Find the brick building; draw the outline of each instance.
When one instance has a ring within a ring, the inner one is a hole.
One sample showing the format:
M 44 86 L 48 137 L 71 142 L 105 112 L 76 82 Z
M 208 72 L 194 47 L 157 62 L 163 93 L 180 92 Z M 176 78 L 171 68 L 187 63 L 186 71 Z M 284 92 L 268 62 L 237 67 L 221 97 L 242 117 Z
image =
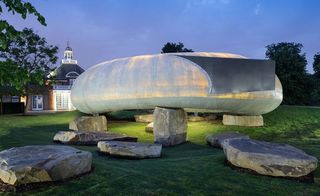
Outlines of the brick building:
M 54 71 L 49 74 L 52 79 L 47 81 L 47 85 L 43 87 L 31 87 L 33 94 L 29 95 L 28 100 L 27 111 L 34 111 L 51 110 L 55 111 L 64 110 L 73 110 L 74 108 L 71 102 L 71 88 L 75 80 L 80 74 L 84 72 L 84 69 L 77 64 L 77 60 L 73 60 L 73 53 L 72 48 L 68 45 L 64 52 L 64 57 L 61 62 L 61 65 L 57 67 Z

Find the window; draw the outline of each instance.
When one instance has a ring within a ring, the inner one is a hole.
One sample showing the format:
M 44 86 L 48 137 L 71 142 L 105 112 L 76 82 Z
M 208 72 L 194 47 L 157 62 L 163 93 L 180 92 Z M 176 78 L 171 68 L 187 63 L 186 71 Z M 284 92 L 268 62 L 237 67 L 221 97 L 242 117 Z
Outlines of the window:
M 41 95 L 33 95 L 32 98 L 32 110 L 43 110 L 43 96 Z
M 11 98 L 11 102 L 15 103 L 20 102 L 20 97 L 18 96 L 12 96 Z
M 66 74 L 66 77 L 78 77 L 79 75 L 77 72 L 73 71 L 69 72 Z

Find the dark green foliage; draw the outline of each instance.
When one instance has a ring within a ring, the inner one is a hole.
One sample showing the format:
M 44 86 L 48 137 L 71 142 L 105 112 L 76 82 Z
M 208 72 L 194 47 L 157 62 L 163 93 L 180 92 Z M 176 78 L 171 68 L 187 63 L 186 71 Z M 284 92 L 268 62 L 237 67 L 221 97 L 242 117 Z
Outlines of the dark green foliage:
M 45 18 L 33 7 L 31 3 L 22 1 L 23 0 L 0 0 L 0 16 L 3 12 L 5 7 L 9 13 L 11 12 L 13 15 L 16 14 L 20 14 L 23 19 L 26 19 L 27 15 L 32 15 L 36 16 L 40 24 L 45 25 L 46 25 Z M 18 31 L 11 25 L 5 20 L 0 20 L 0 50 L 3 49 L 3 50 L 7 48 L 10 41 L 19 35 L 19 31 Z
M 34 82 L 38 84 L 43 84 L 43 76 L 46 71 L 43 68 L 48 65 L 43 65 L 44 61 L 43 60 L 46 56 L 43 57 L 43 53 L 48 53 L 52 61 L 56 57 L 52 57 L 52 51 L 46 51 L 46 47 L 36 47 L 38 46 L 45 46 L 45 40 L 34 34 L 32 30 L 25 30 L 21 32 L 17 30 L 5 20 L 0 20 L 0 50 L 1 54 L 0 67 L 0 87 L 6 89 L 14 89 L 11 93 L 24 94 L 27 92 L 26 87 L 30 82 Z M 13 15 L 18 14 L 24 19 L 29 15 L 34 15 L 41 24 L 46 26 L 45 18 L 33 7 L 31 3 L 20 0 L 0 0 L 0 17 L 5 12 L 12 13 Z M 25 63 L 29 60 L 22 60 L 23 57 L 29 57 L 36 53 L 37 58 L 38 59 L 33 59 L 34 63 L 29 62 Z M 9 92 L 1 91 L 1 95 Z M 30 43 L 29 47 L 25 46 Z M 29 31 L 29 38 L 27 32 L 27 31 Z M 41 53 L 38 56 L 37 52 Z M 26 55 L 28 51 L 30 54 Z
M 320 52 L 318 52 L 318 53 L 314 55 L 313 69 L 315 73 L 316 77 L 320 78 Z
M 162 157 L 158 159 L 130 160 L 113 158 L 99 155 L 96 147 L 74 146 L 74 147 L 92 152 L 94 171 L 88 175 L 72 181 L 34 191 L 28 192 L 22 195 L 147 195 L 320 195 L 320 167 L 315 172 L 315 183 L 301 183 L 284 179 L 253 175 L 234 170 L 224 165 L 224 157 L 223 150 L 208 147 L 205 142 L 206 134 L 230 131 L 237 131 L 246 134 L 255 139 L 291 144 L 320 159 L 320 109 L 316 108 L 289 106 L 280 106 L 278 109 L 264 116 L 265 126 L 253 128 L 248 127 L 224 126 L 220 121 L 208 122 L 188 122 L 188 143 L 173 147 L 163 148 Z M 53 144 L 52 139 L 56 132 L 68 129 L 68 123 L 79 113 L 73 112 L 33 116 L 0 116 L 0 150 L 27 145 L 48 145 Z M 153 135 L 144 131 L 145 123 L 108 121 L 108 131 L 116 132 L 138 137 L 140 142 L 153 143 Z
M 19 67 L 13 62 L 9 60 L 7 61 L 0 61 L 0 83 L 2 87 L 6 85 L 8 86 L 12 86 L 16 85 L 17 90 L 18 89 L 21 89 L 23 85 L 23 81 L 20 81 L 19 79 L 20 75 L 24 75 L 25 74 L 21 72 L 22 70 L 23 69 L 19 69 Z
M 191 49 L 185 48 L 183 43 L 179 42 L 177 43 L 173 43 L 167 42 L 163 47 L 161 51 L 161 53 L 172 53 L 189 52 L 193 52 L 193 50 Z
M 314 55 L 314 60 L 313 65 L 314 73 L 312 78 L 313 82 L 313 89 L 311 93 L 311 104 L 314 105 L 320 105 L 320 53 L 318 53 Z
M 39 85 L 43 85 L 46 77 L 50 70 L 50 66 L 56 62 L 58 58 L 56 55 L 58 51 L 57 47 L 52 45 L 48 45 L 45 39 L 34 33 L 32 29 L 25 28 L 22 32 L 11 41 L 10 42 L 5 50 L 0 51 L 0 57 L 3 61 L 0 64 L 0 69 L 4 71 L 0 76 L 0 85 L 4 86 L 8 85 L 16 87 L 16 89 L 20 91 L 20 94 L 28 94 L 28 85 L 32 84 Z
M 305 53 L 300 52 L 304 45 L 297 43 L 293 43 L 281 42 L 283 43 L 273 44 L 267 46 L 266 57 L 275 61 L 276 63 L 276 73 L 280 80 L 282 84 L 283 88 L 283 96 L 284 94 L 283 104 L 296 105 L 305 105 L 310 103 L 309 99 L 312 88 L 312 80 L 308 75 L 306 71 L 307 59 L 306 61 Z
M 320 78 L 316 77 L 315 78 L 315 74 L 312 79 L 313 81 L 313 87 L 310 98 L 311 99 L 310 101 L 310 105 L 320 105 Z

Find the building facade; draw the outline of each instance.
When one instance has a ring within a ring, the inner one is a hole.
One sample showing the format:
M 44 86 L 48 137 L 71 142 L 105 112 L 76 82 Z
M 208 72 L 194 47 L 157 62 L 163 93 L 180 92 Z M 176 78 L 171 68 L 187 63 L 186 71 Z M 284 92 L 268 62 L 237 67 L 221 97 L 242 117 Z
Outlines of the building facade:
M 85 70 L 78 65 L 77 60 L 73 59 L 73 53 L 72 48 L 68 45 L 64 52 L 64 57 L 61 62 L 61 65 L 49 74 L 49 78 L 45 87 L 33 87 L 36 88 L 32 90 L 33 94 L 28 96 L 28 100 L 27 109 L 29 111 L 41 111 L 45 110 L 62 111 L 69 111 L 74 109 L 74 108 L 71 102 L 71 88 L 75 80 Z

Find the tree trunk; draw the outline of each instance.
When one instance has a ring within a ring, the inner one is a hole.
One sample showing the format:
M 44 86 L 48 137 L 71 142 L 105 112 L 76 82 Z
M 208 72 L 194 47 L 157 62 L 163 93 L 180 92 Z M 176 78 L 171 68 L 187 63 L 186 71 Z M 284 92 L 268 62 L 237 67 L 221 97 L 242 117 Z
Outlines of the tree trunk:
M 29 101 L 29 100 L 28 85 L 26 85 L 24 89 L 25 89 L 26 103 L 24 109 L 24 115 L 28 114 L 27 113 Z
M 28 114 L 27 113 L 28 106 L 29 98 L 27 97 L 29 97 L 27 93 L 26 96 L 26 101 L 24 109 L 24 115 Z

